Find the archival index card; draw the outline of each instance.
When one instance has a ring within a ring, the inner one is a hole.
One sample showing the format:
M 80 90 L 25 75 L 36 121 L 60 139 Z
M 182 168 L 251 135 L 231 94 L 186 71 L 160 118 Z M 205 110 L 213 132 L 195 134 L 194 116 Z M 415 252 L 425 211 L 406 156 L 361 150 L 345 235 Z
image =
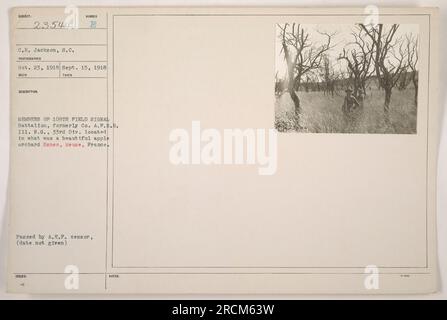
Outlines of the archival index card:
M 17 7 L 10 11 L 11 39 L 11 127 L 9 291 L 27 293 L 223 293 L 276 294 L 311 293 L 429 293 L 437 290 L 435 211 L 438 110 L 438 17 L 436 8 L 379 8 L 373 13 L 360 8 L 176 8 Z

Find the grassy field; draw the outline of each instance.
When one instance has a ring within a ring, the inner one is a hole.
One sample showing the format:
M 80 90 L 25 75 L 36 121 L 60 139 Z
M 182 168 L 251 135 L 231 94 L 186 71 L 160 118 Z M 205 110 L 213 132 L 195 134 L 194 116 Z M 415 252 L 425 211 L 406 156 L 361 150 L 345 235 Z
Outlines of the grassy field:
M 353 120 L 346 120 L 341 110 L 344 99 L 344 91 L 340 91 L 332 97 L 331 95 L 324 95 L 323 92 L 297 92 L 301 102 L 302 113 L 300 119 L 300 128 L 296 128 L 294 117 L 294 106 L 292 101 L 288 92 L 284 92 L 276 101 L 275 106 L 275 127 L 281 132 L 296 131 L 301 132 L 324 133 L 385 133 L 412 134 L 416 133 L 417 108 L 414 103 L 414 88 L 408 88 L 401 91 L 394 89 L 392 95 L 389 114 L 389 121 L 384 116 L 383 108 L 384 98 L 384 92 L 381 90 L 368 90 L 368 93 L 364 100 L 364 105 L 363 112 L 357 112 Z

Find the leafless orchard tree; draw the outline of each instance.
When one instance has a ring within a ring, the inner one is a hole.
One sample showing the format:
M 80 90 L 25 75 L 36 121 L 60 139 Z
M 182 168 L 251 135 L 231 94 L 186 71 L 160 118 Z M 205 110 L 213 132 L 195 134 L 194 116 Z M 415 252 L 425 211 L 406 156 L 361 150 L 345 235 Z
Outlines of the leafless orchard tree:
M 330 94 L 334 97 L 335 89 L 335 83 L 337 79 L 337 76 L 330 59 L 326 54 L 324 54 L 322 66 L 320 75 L 323 80 L 324 84 L 323 89 L 324 94 Z
M 417 68 L 418 58 L 418 37 L 410 34 L 406 36 L 408 67 L 411 73 L 410 77 L 414 87 L 415 92 L 414 97 L 414 102 L 416 106 L 417 104 L 418 92 L 418 73 Z
M 316 46 L 312 43 L 309 33 L 299 24 L 293 23 L 291 24 L 287 23 L 282 25 L 278 24 L 282 46 L 281 52 L 283 52 L 285 60 L 287 64 L 288 83 L 287 88 L 291 98 L 294 104 L 297 126 L 301 112 L 300 100 L 296 92 L 299 89 L 301 82 L 307 74 L 311 73 L 321 67 L 325 53 L 331 48 L 331 40 L 333 34 L 321 33 L 326 36 L 326 42 L 320 45 Z
M 363 94 L 366 94 L 366 82 L 371 77 L 374 72 L 374 68 L 371 68 L 373 59 L 373 46 L 365 38 L 365 34 L 362 28 L 359 26 L 357 30 L 351 33 L 354 39 L 353 42 L 349 43 L 352 47 L 351 49 L 347 50 L 344 48 L 338 59 L 346 61 L 348 69 L 352 79 L 354 96 L 358 96 L 359 91 L 363 92 Z
M 373 56 L 375 71 L 380 87 L 384 89 L 385 93 L 384 110 L 384 114 L 388 116 L 392 90 L 396 85 L 402 73 L 407 71 L 408 63 L 408 58 L 404 43 L 401 38 L 394 38 L 400 25 L 392 24 L 389 30 L 385 30 L 383 24 L 369 27 L 361 23 L 360 26 L 372 42 L 374 52 Z M 390 59 L 391 56 L 395 59 Z

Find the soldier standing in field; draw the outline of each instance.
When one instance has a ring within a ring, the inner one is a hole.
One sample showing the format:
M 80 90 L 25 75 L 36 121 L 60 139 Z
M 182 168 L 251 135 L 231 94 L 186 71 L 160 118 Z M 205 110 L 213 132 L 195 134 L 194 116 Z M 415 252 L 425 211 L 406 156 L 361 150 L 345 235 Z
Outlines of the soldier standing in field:
M 348 87 L 345 92 L 346 92 L 346 96 L 345 96 L 343 105 L 342 106 L 342 110 L 344 117 L 345 127 L 345 131 L 350 132 L 352 132 L 354 124 L 355 117 L 354 112 L 355 109 L 360 107 L 360 103 L 357 100 L 352 94 L 352 90 Z
M 342 105 L 342 110 L 345 115 L 349 114 L 356 108 L 360 106 L 359 102 L 357 100 L 352 94 L 352 90 L 349 88 L 345 90 L 346 94 L 346 97 L 345 95 L 343 106 Z

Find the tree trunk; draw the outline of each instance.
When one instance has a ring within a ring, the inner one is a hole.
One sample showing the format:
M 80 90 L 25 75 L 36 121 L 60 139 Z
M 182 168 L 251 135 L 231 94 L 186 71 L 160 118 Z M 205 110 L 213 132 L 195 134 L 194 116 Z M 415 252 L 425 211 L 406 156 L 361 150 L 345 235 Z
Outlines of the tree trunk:
M 414 96 L 414 100 L 415 106 L 417 106 L 418 92 L 418 84 L 417 80 L 413 79 L 414 90 L 415 90 Z
M 294 104 L 295 110 L 295 114 L 298 120 L 301 113 L 300 102 L 299 98 L 296 93 L 293 89 L 289 89 L 289 93 L 292 100 Z
M 385 97 L 384 108 L 384 112 L 387 116 L 389 112 L 389 107 L 391 99 L 392 89 L 393 88 L 388 87 L 386 88 L 385 89 Z
M 362 82 L 361 87 L 362 92 L 364 97 L 366 97 L 367 92 L 366 90 L 366 86 L 365 82 Z

